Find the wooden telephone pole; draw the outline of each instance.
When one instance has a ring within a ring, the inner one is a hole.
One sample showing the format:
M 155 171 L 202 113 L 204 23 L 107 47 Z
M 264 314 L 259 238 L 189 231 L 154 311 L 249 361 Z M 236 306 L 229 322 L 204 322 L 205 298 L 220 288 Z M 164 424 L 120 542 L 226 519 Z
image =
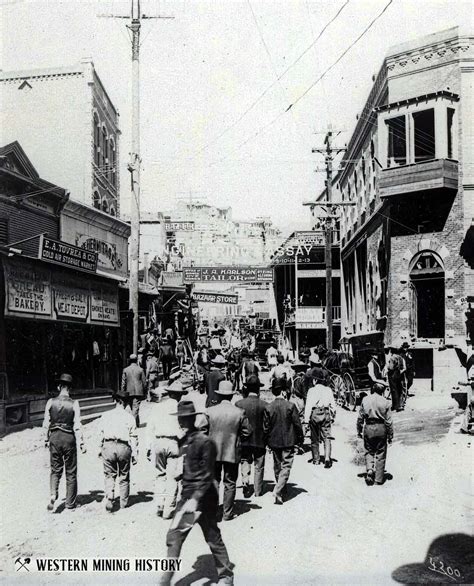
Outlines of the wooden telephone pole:
M 334 154 L 344 152 L 346 148 L 333 148 L 332 143 L 334 130 L 329 125 L 324 141 L 325 147 L 312 149 L 312 153 L 320 153 L 325 155 L 326 189 L 326 199 L 314 202 L 309 202 L 302 205 L 309 205 L 312 211 L 316 206 L 320 206 L 326 209 L 323 231 L 325 235 L 325 256 L 326 278 L 326 322 L 327 332 L 326 345 L 328 350 L 333 350 L 333 318 L 332 289 L 332 246 L 334 238 L 333 220 L 338 219 L 338 207 L 356 205 L 352 202 L 332 202 L 333 164 Z
M 131 32 L 132 60 L 132 142 L 128 169 L 131 175 L 131 208 L 130 217 L 131 223 L 129 281 L 129 308 L 133 315 L 133 353 L 138 351 L 138 336 L 139 314 L 138 310 L 139 290 L 139 255 L 140 233 L 140 171 L 141 167 L 140 146 L 140 70 L 139 66 L 140 58 L 140 33 L 142 20 L 159 19 L 171 19 L 175 17 L 157 16 L 145 16 L 141 11 L 140 0 L 131 0 L 131 12 L 129 16 L 123 15 L 102 15 L 100 17 L 125 19 L 129 21 L 126 26 Z

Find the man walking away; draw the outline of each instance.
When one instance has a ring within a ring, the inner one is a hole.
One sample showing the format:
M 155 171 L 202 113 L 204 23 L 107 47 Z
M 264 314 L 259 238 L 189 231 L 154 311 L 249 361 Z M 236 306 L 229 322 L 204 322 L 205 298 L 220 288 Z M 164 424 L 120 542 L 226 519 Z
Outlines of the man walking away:
M 283 380 L 273 380 L 272 387 L 272 393 L 276 399 L 265 408 L 263 426 L 265 443 L 269 446 L 273 454 L 275 479 L 276 483 L 273 493 L 275 504 L 283 505 L 283 493 L 289 478 L 294 458 L 294 451 L 295 445 L 302 444 L 304 439 L 303 430 L 295 405 L 286 400 L 283 395 L 286 389 Z
M 124 369 L 122 376 L 121 389 L 119 394 L 123 401 L 124 405 L 130 409 L 135 419 L 136 425 L 138 428 L 140 425 L 139 412 L 140 402 L 144 397 L 146 385 L 146 380 L 144 371 L 137 363 L 137 355 L 131 354 L 129 358 L 130 365 Z
M 265 443 L 263 437 L 263 422 L 266 403 L 259 398 L 260 389 L 263 385 L 257 375 L 252 375 L 246 379 L 245 389 L 248 394 L 246 398 L 240 400 L 235 403 L 236 407 L 243 409 L 248 418 L 252 431 L 248 437 L 242 438 L 241 461 L 241 472 L 244 498 L 248 498 L 251 494 L 250 482 L 252 463 L 254 464 L 254 493 L 255 497 L 260 497 L 263 493 L 263 486 L 265 455 Z
M 163 338 L 161 343 L 160 348 L 159 354 L 162 365 L 163 376 L 163 380 L 168 381 L 170 376 L 174 355 L 173 349 L 172 340 L 168 335 L 167 337 Z
M 77 440 L 79 440 L 81 451 L 85 454 L 80 418 L 80 409 L 78 401 L 71 399 L 70 394 L 73 379 L 71 375 L 64 372 L 57 381 L 58 396 L 48 400 L 46 406 L 43 427 L 46 432 L 45 447 L 49 446 L 51 470 L 50 475 L 50 500 L 47 507 L 51 512 L 58 497 L 58 491 L 61 477 L 64 469 L 66 476 L 66 509 L 74 509 L 76 505 L 77 491 Z
M 376 383 L 372 390 L 372 394 L 364 397 L 362 401 L 357 421 L 357 433 L 360 438 L 363 432 L 366 463 L 366 484 L 371 485 L 375 484 L 380 485 L 384 482 L 385 467 L 387 448 L 387 442 L 391 444 L 393 437 L 393 429 L 390 402 L 382 396 L 385 387 Z
M 267 364 L 269 370 L 273 369 L 271 368 L 275 366 L 276 366 L 277 362 L 278 351 L 277 350 L 272 342 L 266 352 Z
M 154 404 L 147 424 L 147 459 L 154 462 L 157 472 L 155 484 L 155 497 L 157 504 L 157 515 L 167 519 L 171 518 L 176 502 L 178 487 L 179 440 L 183 435 L 175 415 L 177 406 L 182 397 L 188 392 L 181 381 L 176 381 L 162 390 L 160 403 Z
M 228 381 L 221 381 L 217 390 L 218 404 L 208 408 L 207 412 L 209 423 L 209 436 L 214 442 L 217 448 L 216 463 L 216 479 L 219 484 L 223 475 L 224 485 L 223 508 L 223 520 L 227 521 L 233 518 L 233 510 L 236 492 L 236 483 L 238 475 L 238 469 L 241 457 L 241 441 L 249 437 L 252 431 L 248 418 L 243 409 L 233 405 L 230 401 L 234 394 L 232 382 Z
M 118 478 L 120 497 L 120 509 L 128 507 L 130 484 L 130 467 L 131 463 L 135 465 L 137 461 L 138 451 L 138 445 L 137 430 L 135 420 L 131 414 L 125 410 L 123 398 L 118 395 L 114 396 L 116 403 L 116 408 L 101 415 L 99 424 L 100 436 L 100 446 L 99 457 L 102 457 L 105 479 L 106 511 L 113 512 L 115 483 Z
M 316 465 L 320 465 L 320 442 L 324 441 L 324 456 L 325 468 L 329 468 L 332 466 L 331 451 L 331 425 L 334 420 L 336 412 L 336 408 L 333 393 L 330 387 L 325 384 L 325 379 L 321 379 L 315 378 L 313 387 L 309 389 L 306 401 L 305 410 L 305 422 L 309 424 L 311 436 L 312 464 Z
M 192 401 L 179 401 L 177 414 L 179 424 L 185 433 L 185 437 L 180 441 L 183 458 L 183 470 L 181 499 L 179 503 L 166 539 L 168 549 L 166 554 L 170 558 L 179 558 L 184 541 L 195 524 L 199 523 L 205 539 L 211 550 L 216 567 L 220 585 L 233 585 L 233 564 L 231 563 L 217 523 L 218 493 L 215 481 L 216 445 L 210 438 L 195 428 L 195 420 L 197 412 Z M 171 582 L 173 571 L 163 574 L 160 584 L 168 586 Z
M 149 351 L 146 366 L 146 371 L 147 393 L 147 400 L 149 401 L 153 400 L 154 395 L 154 391 L 158 385 L 159 375 L 159 363 L 157 357 L 151 352 Z
M 206 407 L 208 407 L 217 403 L 217 398 L 215 394 L 216 389 L 219 387 L 220 382 L 226 379 L 224 372 L 226 362 L 223 356 L 217 354 L 211 361 L 211 371 L 205 374 L 204 383 L 205 389 L 207 394 Z
M 241 366 L 239 370 L 239 374 L 241 386 L 243 387 L 247 378 L 253 375 L 258 376 L 261 370 L 259 363 L 254 359 L 254 354 L 246 349 L 244 348 L 242 352 L 242 361 Z

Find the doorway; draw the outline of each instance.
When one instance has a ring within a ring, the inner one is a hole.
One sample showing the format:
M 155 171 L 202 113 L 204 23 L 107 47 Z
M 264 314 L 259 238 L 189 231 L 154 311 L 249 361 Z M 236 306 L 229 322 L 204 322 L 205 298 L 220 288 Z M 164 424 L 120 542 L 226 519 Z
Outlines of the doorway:
M 415 257 L 410 274 L 410 324 L 413 334 L 419 338 L 444 338 L 445 334 L 445 273 L 440 259 L 433 252 L 423 252 Z

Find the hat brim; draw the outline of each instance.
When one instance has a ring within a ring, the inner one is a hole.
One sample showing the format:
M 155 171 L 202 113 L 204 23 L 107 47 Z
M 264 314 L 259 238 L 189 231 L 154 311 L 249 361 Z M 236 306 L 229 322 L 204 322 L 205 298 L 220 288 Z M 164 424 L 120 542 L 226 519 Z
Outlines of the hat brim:
M 196 415 L 202 414 L 205 412 L 203 411 L 192 411 L 194 412 L 183 414 L 178 413 L 180 412 L 175 412 L 169 414 L 171 415 L 183 417 L 195 416 Z
M 188 388 L 180 389 L 174 389 L 170 387 L 164 387 L 164 390 L 169 393 L 181 394 L 185 394 L 189 393 Z
M 260 388 L 265 386 L 264 383 L 260 382 L 258 383 L 253 383 L 247 384 L 249 383 L 244 383 L 244 387 L 247 388 Z
M 392 578 L 397 582 L 404 584 L 446 584 L 448 581 L 446 575 L 429 569 L 424 563 L 415 563 L 402 566 L 394 571 L 392 574 Z
M 217 394 L 224 396 L 228 395 L 228 396 L 236 394 L 235 393 L 235 391 L 223 391 L 215 390 L 214 392 Z
M 59 378 L 54 382 L 70 386 L 72 387 L 73 386 L 73 382 L 71 381 L 67 381 L 60 378 Z

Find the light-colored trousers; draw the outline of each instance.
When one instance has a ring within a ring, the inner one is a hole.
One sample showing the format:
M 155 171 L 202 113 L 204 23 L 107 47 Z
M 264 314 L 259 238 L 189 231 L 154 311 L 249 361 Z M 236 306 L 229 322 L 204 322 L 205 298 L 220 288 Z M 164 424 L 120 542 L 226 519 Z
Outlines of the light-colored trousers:
M 157 472 L 155 484 L 155 497 L 158 509 L 161 509 L 165 518 L 170 516 L 175 508 L 178 489 L 178 482 L 176 478 L 178 473 L 179 461 L 179 449 L 177 439 L 166 437 L 157 437 L 154 443 L 155 465 Z

